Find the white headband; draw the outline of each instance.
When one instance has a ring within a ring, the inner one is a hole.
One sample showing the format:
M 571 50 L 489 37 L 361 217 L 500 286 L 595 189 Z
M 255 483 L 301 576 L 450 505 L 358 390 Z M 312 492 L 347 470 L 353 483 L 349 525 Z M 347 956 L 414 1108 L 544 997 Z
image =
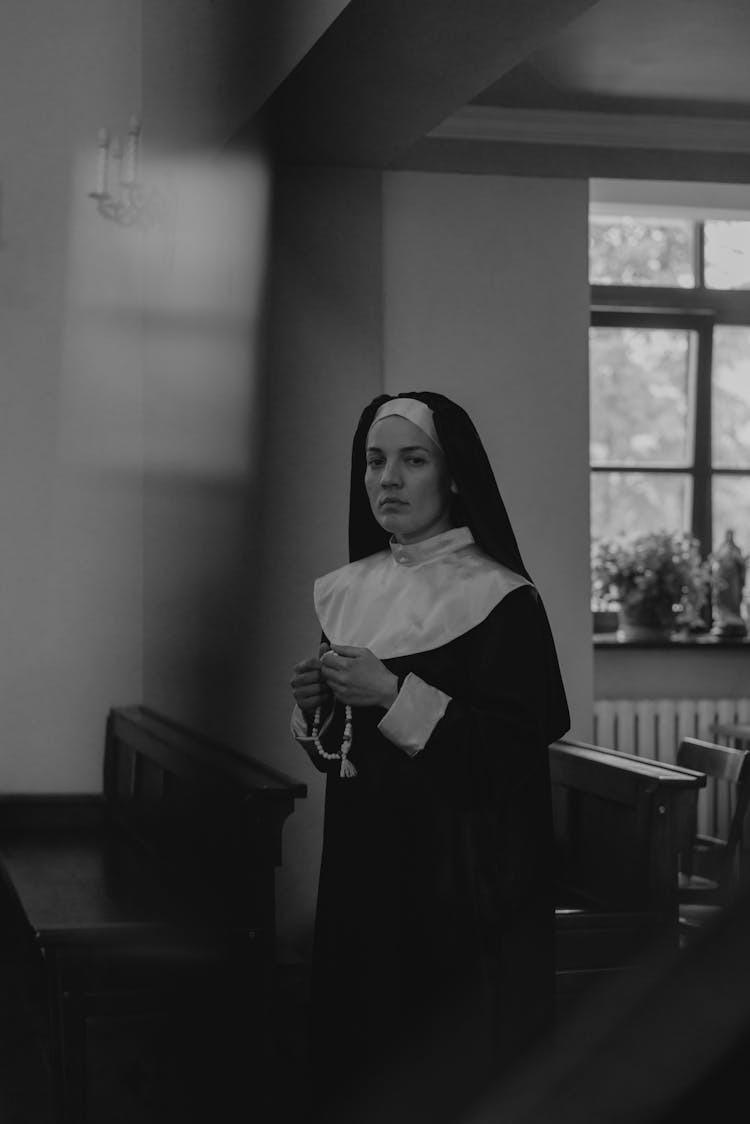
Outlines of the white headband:
M 378 409 L 368 434 L 368 438 L 375 424 L 387 416 L 400 416 L 411 422 L 421 429 L 442 452 L 442 449 L 433 420 L 433 411 L 425 404 L 417 399 L 406 397 L 397 397 L 386 402 Z

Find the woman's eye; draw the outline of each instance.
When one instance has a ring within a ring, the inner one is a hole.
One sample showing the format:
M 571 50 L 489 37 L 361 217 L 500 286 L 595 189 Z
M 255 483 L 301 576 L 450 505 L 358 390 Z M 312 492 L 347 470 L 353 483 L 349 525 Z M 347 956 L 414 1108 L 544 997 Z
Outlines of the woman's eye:
M 416 456 L 412 456 L 407 458 L 407 462 L 414 465 L 421 465 L 425 463 L 425 458 Z
M 376 458 L 372 458 L 367 460 L 367 468 L 374 468 L 378 467 L 382 464 L 382 460 Z

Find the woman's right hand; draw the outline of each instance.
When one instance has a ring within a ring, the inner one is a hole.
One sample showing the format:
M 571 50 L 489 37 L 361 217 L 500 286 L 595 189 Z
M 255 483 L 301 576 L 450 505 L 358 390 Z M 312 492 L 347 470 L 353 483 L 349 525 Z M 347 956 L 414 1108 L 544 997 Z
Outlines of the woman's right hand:
M 332 692 L 325 682 L 320 669 L 320 658 L 331 648 L 328 643 L 322 642 L 319 648 L 318 656 L 300 662 L 294 665 L 294 675 L 290 683 L 295 700 L 297 704 L 303 712 L 312 712 L 319 706 L 323 706 L 331 700 Z

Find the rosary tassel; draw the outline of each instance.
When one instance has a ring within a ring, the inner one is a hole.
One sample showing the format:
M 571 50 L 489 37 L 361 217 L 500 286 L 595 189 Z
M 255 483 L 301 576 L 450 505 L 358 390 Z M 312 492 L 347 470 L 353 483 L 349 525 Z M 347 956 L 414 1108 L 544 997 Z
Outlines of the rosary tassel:
M 341 778 L 354 778 L 357 774 L 356 767 L 349 760 L 347 756 L 342 756 L 341 762 L 340 775 Z
M 340 778 L 350 778 L 357 775 L 357 771 L 355 767 L 348 759 L 348 755 L 352 742 L 352 710 L 351 706 L 347 704 L 345 708 L 345 719 L 344 732 L 340 750 L 341 759 Z
M 352 743 L 352 707 L 346 704 L 344 733 L 339 753 L 329 753 L 324 750 L 319 738 L 321 719 L 321 706 L 316 707 L 311 734 L 318 753 L 327 760 L 341 759 L 340 777 L 346 779 L 356 777 L 357 773 L 356 767 L 348 760 L 348 753 Z

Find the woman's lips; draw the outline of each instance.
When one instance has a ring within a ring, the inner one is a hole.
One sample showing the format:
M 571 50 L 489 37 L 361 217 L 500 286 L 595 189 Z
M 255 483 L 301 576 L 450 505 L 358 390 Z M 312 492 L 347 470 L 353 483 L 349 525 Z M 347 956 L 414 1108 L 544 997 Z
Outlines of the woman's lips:
M 406 501 L 404 501 L 392 498 L 387 498 L 380 502 L 380 508 L 393 507 L 400 507 L 406 505 Z

